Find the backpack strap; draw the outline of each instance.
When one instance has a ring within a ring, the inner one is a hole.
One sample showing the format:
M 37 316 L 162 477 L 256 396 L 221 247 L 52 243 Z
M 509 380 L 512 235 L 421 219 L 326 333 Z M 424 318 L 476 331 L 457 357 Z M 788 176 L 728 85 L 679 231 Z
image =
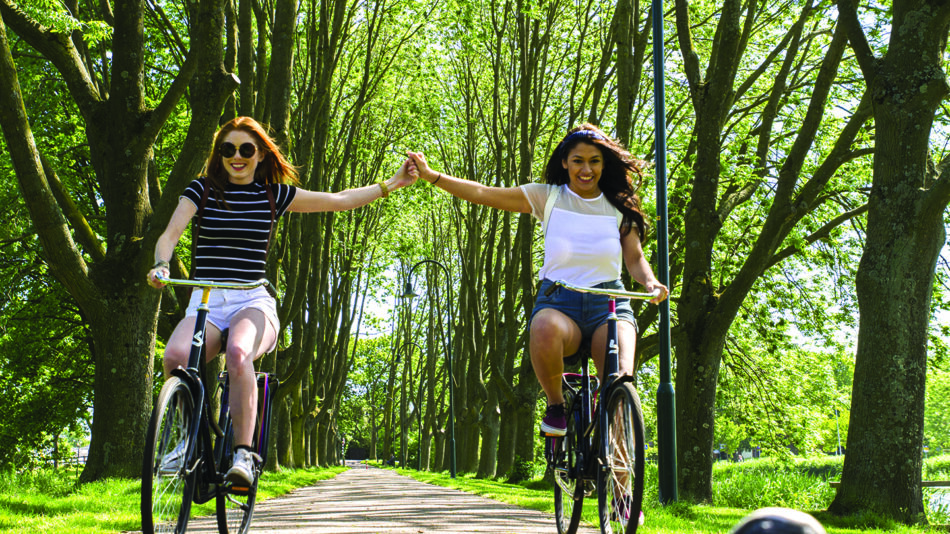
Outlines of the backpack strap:
M 192 226 L 191 263 L 189 278 L 194 279 L 196 261 L 195 260 L 198 238 L 200 232 L 201 220 L 203 215 L 203 211 L 207 203 L 210 189 L 210 182 L 205 176 L 201 197 L 196 214 L 192 221 Z
M 276 204 L 273 191 L 271 184 L 266 184 L 264 184 L 269 204 L 271 217 L 270 222 L 267 246 L 265 254 L 265 258 L 269 253 L 270 247 L 276 221 Z

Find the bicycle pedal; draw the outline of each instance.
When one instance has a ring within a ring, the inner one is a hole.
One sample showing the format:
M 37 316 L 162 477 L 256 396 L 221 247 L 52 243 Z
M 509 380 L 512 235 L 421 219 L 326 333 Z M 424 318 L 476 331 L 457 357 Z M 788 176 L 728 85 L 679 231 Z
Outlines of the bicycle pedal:
M 250 489 L 249 487 L 239 486 L 231 486 L 230 491 L 230 493 L 240 495 L 245 495 L 249 493 Z

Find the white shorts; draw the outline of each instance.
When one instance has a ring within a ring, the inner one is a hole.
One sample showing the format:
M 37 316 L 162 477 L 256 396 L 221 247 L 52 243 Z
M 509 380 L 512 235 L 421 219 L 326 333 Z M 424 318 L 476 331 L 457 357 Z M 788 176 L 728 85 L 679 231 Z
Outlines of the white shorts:
M 228 328 L 234 316 L 241 311 L 249 308 L 260 310 L 273 328 L 275 332 L 280 332 L 275 300 L 263 286 L 249 290 L 219 289 L 211 289 L 208 303 L 209 311 L 207 320 L 220 331 Z M 185 314 L 186 317 L 195 317 L 201 300 L 202 292 L 201 288 L 195 288 L 192 292 L 189 304 Z M 276 346 L 276 335 L 275 340 L 271 347 L 267 348 L 264 352 L 271 352 Z

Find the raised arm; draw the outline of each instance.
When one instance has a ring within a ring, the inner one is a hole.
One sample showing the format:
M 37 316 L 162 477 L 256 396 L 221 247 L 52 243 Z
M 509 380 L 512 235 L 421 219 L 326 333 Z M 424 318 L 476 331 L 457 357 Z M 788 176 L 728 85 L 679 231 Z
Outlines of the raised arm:
M 520 187 L 494 187 L 440 173 L 431 169 L 428 165 L 422 153 L 407 152 L 409 156 L 413 161 L 418 169 L 419 177 L 444 190 L 454 196 L 470 202 L 512 212 L 531 213 L 531 206 L 526 196 Z
M 363 206 L 390 193 L 413 183 L 417 176 L 415 167 L 411 160 L 407 159 L 400 167 L 396 174 L 388 179 L 373 185 L 350 189 L 338 192 L 321 192 L 298 189 L 294 198 L 287 209 L 293 212 L 313 212 L 344 211 Z
M 647 292 L 652 292 L 655 288 L 660 288 L 660 294 L 649 302 L 657 305 L 668 297 L 668 288 L 658 281 L 643 252 L 638 232 L 634 229 L 626 235 L 621 237 L 621 244 L 624 261 L 628 271 L 633 279 L 640 283 L 646 288 Z

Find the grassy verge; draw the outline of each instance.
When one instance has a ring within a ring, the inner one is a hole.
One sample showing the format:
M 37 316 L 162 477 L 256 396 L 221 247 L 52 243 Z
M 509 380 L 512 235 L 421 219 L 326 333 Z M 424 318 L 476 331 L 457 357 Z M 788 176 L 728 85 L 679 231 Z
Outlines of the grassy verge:
M 51 470 L 23 473 L 0 473 L 0 533 L 18 534 L 35 533 L 74 533 L 91 534 L 135 531 L 141 529 L 140 506 L 140 481 L 131 479 L 110 479 L 77 487 L 73 479 Z M 320 480 L 331 478 L 343 471 L 343 466 L 323 469 L 303 469 L 264 473 L 259 486 L 258 501 L 285 494 L 296 488 L 308 485 Z M 214 514 L 214 500 L 193 510 L 194 515 Z
M 847 517 L 842 518 L 830 516 L 822 511 L 833 497 L 833 491 L 827 491 L 827 476 L 834 476 L 841 471 L 821 471 L 823 476 L 815 476 L 813 466 L 809 465 L 781 469 L 774 465 L 756 466 L 754 461 L 744 464 L 716 466 L 714 492 L 717 502 L 724 501 L 730 503 L 724 506 L 694 505 L 679 503 L 663 506 L 659 504 L 656 493 L 656 468 L 647 471 L 644 508 L 646 523 L 637 533 L 717 534 L 726 533 L 746 515 L 758 507 L 780 506 L 798 509 L 810 513 L 820 520 L 830 534 L 884 533 L 893 534 L 917 534 L 948 531 L 947 526 L 910 527 L 891 522 L 875 516 Z M 540 478 L 516 484 L 495 480 L 476 479 L 470 475 L 460 475 L 453 480 L 447 473 L 418 472 L 410 469 L 397 469 L 398 472 L 421 481 L 484 496 L 504 503 L 554 514 L 552 487 Z M 583 519 L 593 528 L 597 527 L 597 497 L 584 500 Z M 743 507 L 742 502 L 751 504 Z

